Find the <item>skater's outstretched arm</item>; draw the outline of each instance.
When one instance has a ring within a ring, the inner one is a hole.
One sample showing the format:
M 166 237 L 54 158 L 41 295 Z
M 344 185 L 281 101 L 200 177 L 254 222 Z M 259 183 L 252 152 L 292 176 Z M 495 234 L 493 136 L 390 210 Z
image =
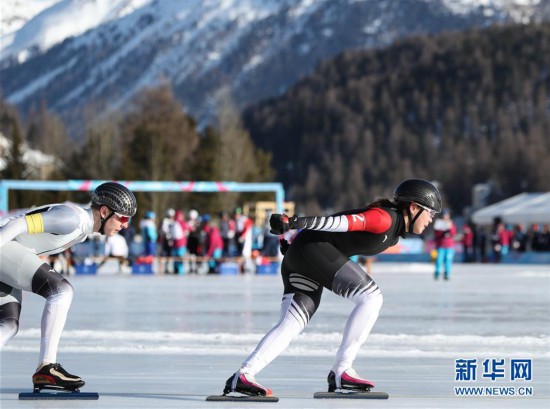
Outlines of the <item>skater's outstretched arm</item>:
M 61 204 L 53 205 L 44 206 L 8 220 L 0 228 L 0 248 L 13 239 L 22 234 L 32 234 L 49 233 L 61 235 L 70 233 L 76 229 L 80 222 L 78 215 L 69 205 Z
M 290 217 L 285 214 L 272 214 L 270 218 L 271 233 L 276 234 L 285 234 L 288 230 L 299 229 L 304 229 L 335 232 L 364 231 L 377 234 L 382 233 L 388 230 L 392 222 L 391 217 L 388 212 L 380 208 L 371 208 L 357 213 L 329 216 L 325 216 L 299 217 L 295 215 Z

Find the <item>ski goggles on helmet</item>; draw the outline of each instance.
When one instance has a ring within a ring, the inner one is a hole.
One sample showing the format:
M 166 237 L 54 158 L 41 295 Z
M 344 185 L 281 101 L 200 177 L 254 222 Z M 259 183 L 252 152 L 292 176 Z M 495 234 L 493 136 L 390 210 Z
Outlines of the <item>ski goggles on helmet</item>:
M 119 213 L 115 212 L 113 212 L 115 216 L 118 220 L 120 222 L 123 224 L 128 222 L 131 220 L 131 216 L 123 215 Z
M 418 203 L 416 203 L 418 206 L 425 210 L 430 214 L 431 218 L 434 218 L 435 216 L 438 212 L 435 210 L 429 208 Z

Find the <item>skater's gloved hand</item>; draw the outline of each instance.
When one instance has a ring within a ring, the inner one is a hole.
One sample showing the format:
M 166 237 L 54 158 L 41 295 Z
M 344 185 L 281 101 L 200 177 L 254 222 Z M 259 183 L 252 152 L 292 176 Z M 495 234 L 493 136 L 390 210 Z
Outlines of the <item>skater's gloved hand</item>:
M 271 228 L 270 233 L 277 235 L 285 234 L 290 228 L 289 219 L 286 214 L 272 214 L 270 217 L 270 226 Z
M 288 249 L 290 244 L 289 243 L 286 239 L 282 238 L 284 239 L 280 239 L 280 250 L 282 255 L 284 256 L 286 253 Z

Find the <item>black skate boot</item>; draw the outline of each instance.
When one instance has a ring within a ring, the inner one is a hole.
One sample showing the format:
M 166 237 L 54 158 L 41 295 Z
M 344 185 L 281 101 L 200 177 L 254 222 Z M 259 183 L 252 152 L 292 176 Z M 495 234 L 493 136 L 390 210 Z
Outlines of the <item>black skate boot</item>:
M 79 377 L 68 373 L 64 369 L 59 363 L 53 363 L 51 364 L 46 364 L 39 368 L 36 373 L 32 377 L 35 392 L 44 389 L 52 389 L 59 390 L 76 391 L 86 383 Z
M 272 395 L 272 391 L 268 388 L 266 388 L 256 382 L 253 376 L 244 374 L 237 372 L 229 378 L 226 383 L 223 393 L 225 395 L 234 392 L 246 395 L 253 396 L 262 396 L 264 397 Z
M 375 386 L 374 382 L 364 379 L 360 378 L 358 374 L 351 368 L 342 373 L 340 380 L 340 387 L 337 387 L 335 372 L 331 371 L 330 372 L 327 379 L 328 383 L 328 392 L 334 392 L 338 389 L 342 389 L 355 391 L 362 392 L 367 392 Z

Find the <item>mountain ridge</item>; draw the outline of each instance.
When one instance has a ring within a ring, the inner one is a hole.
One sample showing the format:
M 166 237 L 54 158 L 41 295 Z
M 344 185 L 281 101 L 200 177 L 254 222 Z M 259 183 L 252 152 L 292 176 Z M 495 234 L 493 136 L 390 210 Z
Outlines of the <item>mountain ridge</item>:
M 21 63 L 13 59 L 3 59 L 0 74 L 0 84 L 5 98 L 24 113 L 44 99 L 50 110 L 60 115 L 73 131 L 87 105 L 103 106 L 105 111 L 123 108 L 135 94 L 145 87 L 168 81 L 187 111 L 204 124 L 214 120 L 220 95 L 228 90 L 239 108 L 244 108 L 265 99 L 280 95 L 300 79 L 305 77 L 321 62 L 349 49 L 385 47 L 398 39 L 414 34 L 431 34 L 514 21 L 513 9 L 525 4 L 525 0 L 495 1 L 486 6 L 467 0 L 366 1 L 250 0 L 230 0 L 220 1 L 196 0 L 183 3 L 175 0 L 144 1 L 142 6 L 120 18 L 108 21 L 75 37 L 71 37 Z M 528 1 L 528 19 L 545 17 L 543 2 Z

